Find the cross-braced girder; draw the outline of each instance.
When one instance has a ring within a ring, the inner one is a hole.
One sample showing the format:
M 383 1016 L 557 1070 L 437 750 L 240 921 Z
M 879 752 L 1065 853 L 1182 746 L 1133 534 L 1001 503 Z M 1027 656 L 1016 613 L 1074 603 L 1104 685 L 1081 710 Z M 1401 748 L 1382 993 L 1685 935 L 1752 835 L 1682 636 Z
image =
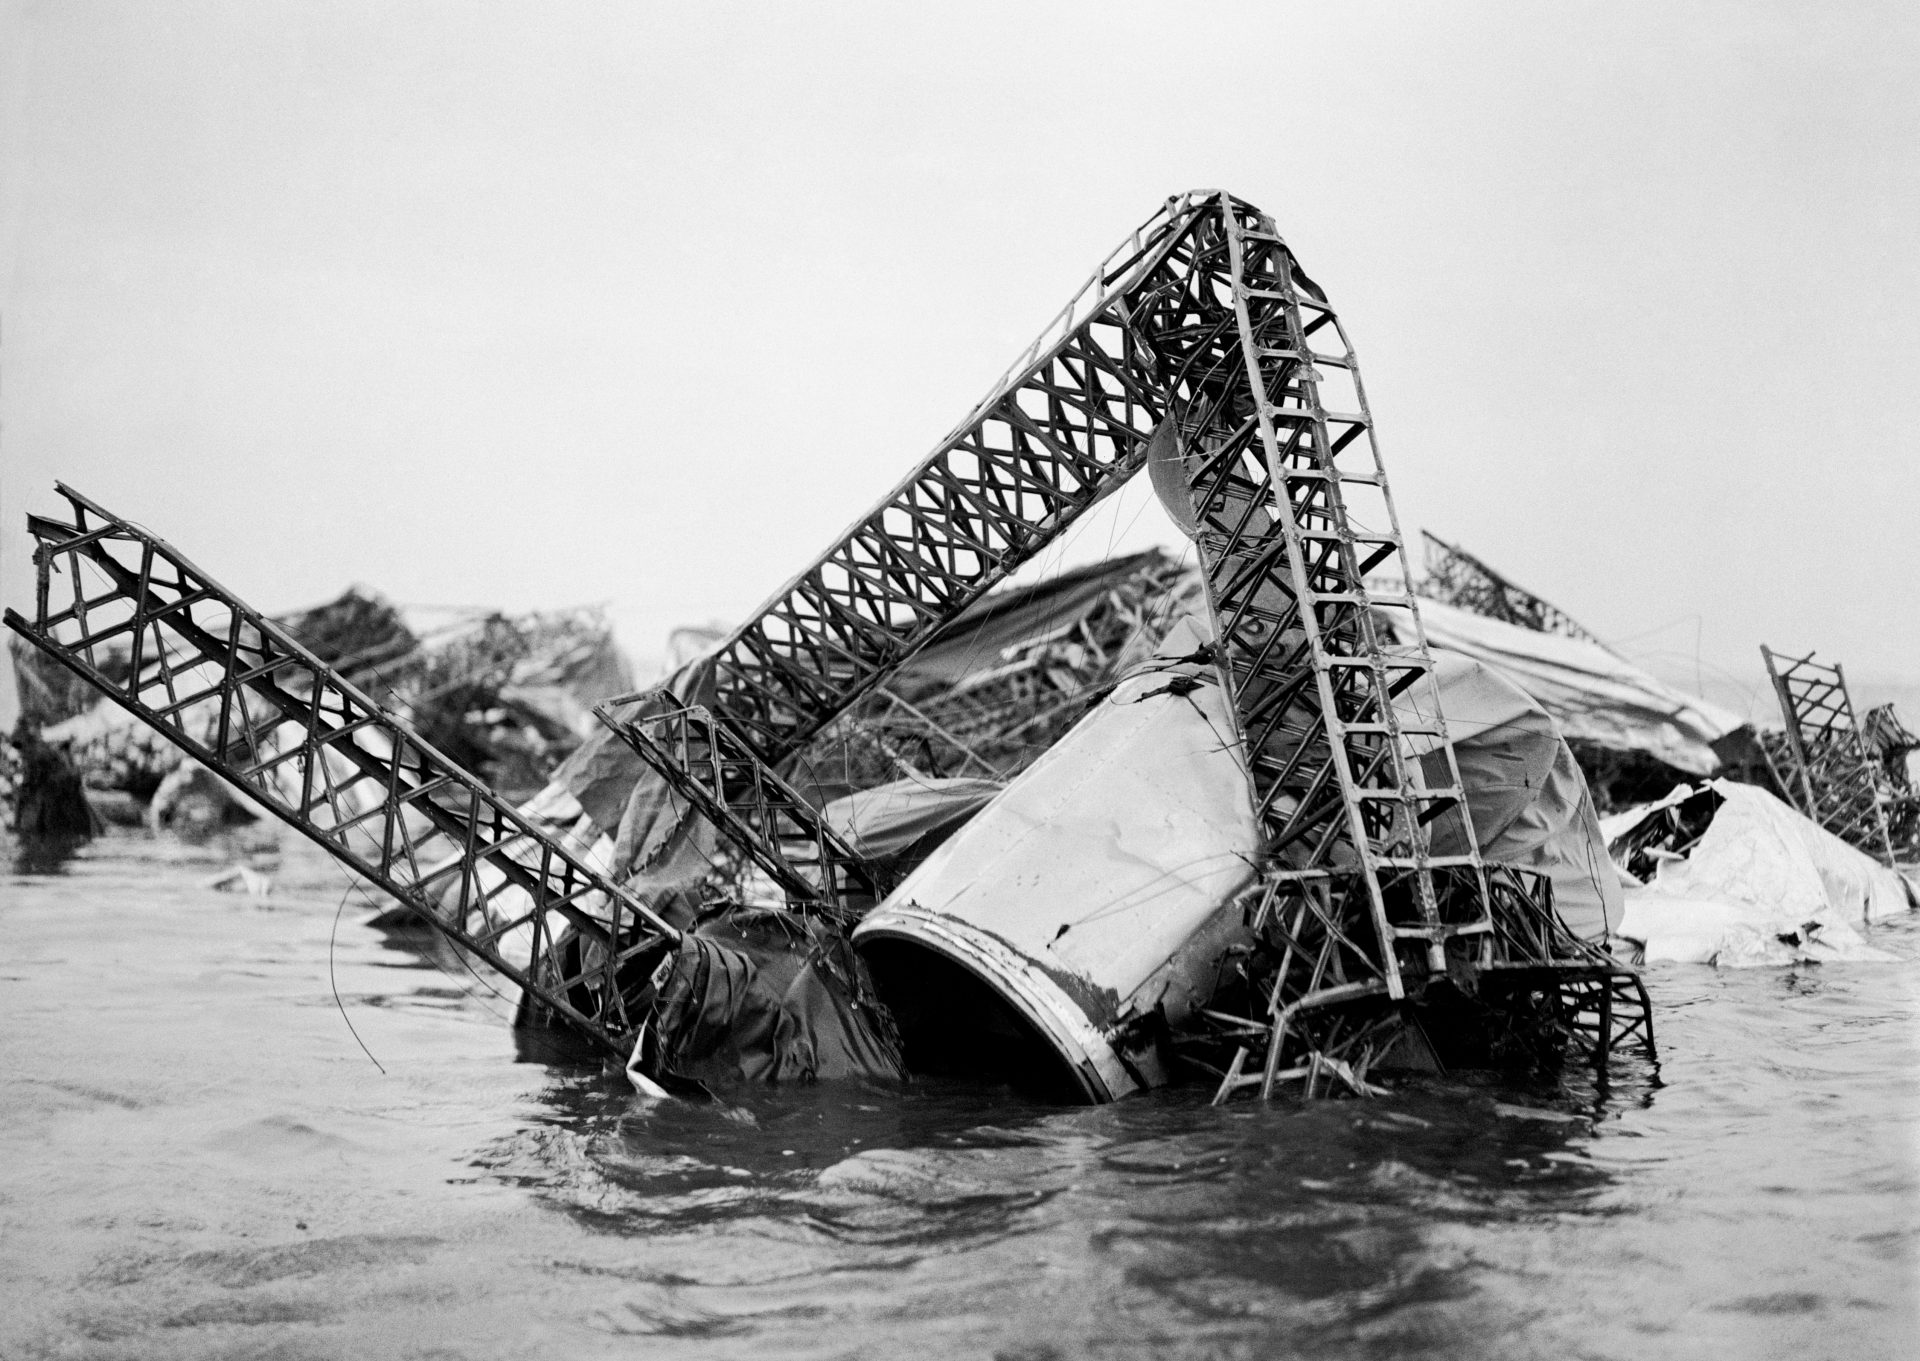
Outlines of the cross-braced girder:
M 1414 599 L 1368 590 L 1368 576 L 1406 578 L 1403 544 L 1353 352 L 1336 314 L 1264 214 L 1222 192 L 1177 197 L 1126 242 L 968 418 L 873 510 L 722 643 L 713 656 L 713 717 L 769 768 L 784 760 L 886 678 L 944 625 L 1051 541 L 1114 486 L 1147 465 L 1199 557 L 1215 632 L 1210 654 L 1230 692 L 1264 842 L 1269 888 L 1318 903 L 1320 939 L 1338 942 L 1301 971 L 1283 966 L 1271 991 L 1272 1015 L 1364 995 L 1405 996 L 1409 969 L 1423 980 L 1512 961 L 1498 950 L 1484 869 L 1470 837 L 1459 855 L 1432 855 L 1427 827 L 1465 797 L 1438 704 Z M 1406 610 L 1412 646 L 1389 647 L 1374 621 L 1378 604 Z
M 1890 866 L 1895 859 L 1885 808 L 1894 796 L 1884 769 L 1869 748 L 1855 717 L 1842 666 L 1816 663 L 1813 652 L 1798 658 L 1784 657 L 1762 644 L 1761 650 L 1785 723 L 1785 734 L 1762 733 L 1762 747 L 1775 779 L 1809 818 L 1850 844 Z
M 1178 473 L 1216 627 L 1214 658 L 1231 690 L 1273 873 L 1295 874 L 1358 859 L 1372 970 L 1390 997 L 1403 994 L 1401 941 L 1424 971 L 1441 971 L 1446 941 L 1487 932 L 1486 914 L 1442 922 L 1430 877 L 1435 867 L 1480 875 L 1474 850 L 1436 866 L 1426 850 L 1426 824 L 1461 801 L 1460 781 L 1436 702 L 1410 731 L 1394 701 L 1432 672 L 1423 644 L 1389 649 L 1377 630 L 1371 607 L 1382 602 L 1418 611 L 1406 595 L 1383 601 L 1366 589 L 1365 577 L 1400 560 L 1402 544 L 1351 347 L 1332 308 L 1263 213 L 1221 192 L 1176 197 L 1114 254 L 1064 314 L 1064 319 L 922 465 L 715 651 L 712 712 L 771 768 L 889 675 L 944 625 L 1145 464 L 1157 432 Z M 1389 924 L 1384 894 L 1403 883 L 1413 894 L 1415 919 Z M 1442 776 L 1430 785 L 1407 741 L 1431 749 Z
M 871 906 L 893 888 L 894 879 L 858 855 L 819 817 L 812 804 L 754 756 L 736 734 L 699 705 L 634 715 L 623 713 L 623 706 L 648 697 L 645 693 L 608 700 L 594 712 L 727 839 L 742 850 L 783 891 L 794 908 L 840 919 L 851 901 Z
M 38 585 L 33 619 L 7 610 L 6 623 L 167 738 L 522 987 L 554 1015 L 615 1054 L 642 1017 L 628 1013 L 635 967 L 658 954 L 679 935 L 648 908 L 448 759 L 361 691 L 159 539 L 62 485 L 72 521 L 30 517 Z M 115 653 L 127 653 L 127 664 L 110 676 L 102 665 Z
M 1891 702 L 1871 708 L 1861 720 L 1861 732 L 1870 753 L 1880 768 L 1889 838 L 1896 860 L 1904 864 L 1920 863 L 1920 796 L 1909 771 L 1908 754 L 1920 748 L 1920 737 L 1904 727 Z
M 1425 575 L 1417 587 L 1421 594 L 1481 615 L 1535 631 L 1576 638 L 1606 648 L 1606 644 L 1561 609 L 1503 576 L 1476 556 L 1425 530 Z
M 1343 931 L 1339 901 L 1357 888 L 1337 873 L 1317 879 L 1272 880 L 1251 890 L 1246 898 L 1252 946 L 1223 967 L 1223 985 L 1198 1026 L 1175 1041 L 1188 1063 L 1216 1079 L 1215 1105 L 1249 1088 L 1268 1099 L 1281 1081 L 1303 1081 L 1308 1095 L 1337 1083 L 1358 1094 L 1370 1094 L 1368 1075 L 1375 1062 L 1418 1034 L 1417 1048 L 1430 1044 L 1417 1013 L 1384 1004 L 1381 983 L 1353 970 L 1362 947 Z M 1573 936 L 1553 909 L 1551 880 L 1508 866 L 1488 866 L 1485 875 L 1491 928 L 1482 962 L 1470 969 L 1458 969 L 1451 1010 L 1465 1018 L 1472 1058 L 1507 1063 L 1549 1062 L 1569 1052 L 1600 1067 L 1629 1046 L 1651 1056 L 1655 1048 L 1650 1000 L 1638 975 L 1597 946 Z M 1456 873 L 1437 875 L 1443 916 L 1475 911 L 1477 883 Z M 1232 1055 L 1223 1069 L 1206 1062 L 1208 1052 Z
M 1253 1033 L 1264 1092 L 1300 1058 L 1337 1063 L 1326 1025 L 1352 1038 L 1376 1024 L 1343 1002 L 1394 1003 L 1435 981 L 1527 967 L 1577 990 L 1621 970 L 1509 930 L 1469 831 L 1460 854 L 1434 855 L 1427 829 L 1465 800 L 1413 598 L 1368 590 L 1367 577 L 1408 579 L 1401 536 L 1353 351 L 1336 314 L 1264 214 L 1222 192 L 1178 196 L 1131 236 L 967 418 L 890 494 L 708 657 L 708 710 L 647 703 L 603 711 L 602 718 L 802 908 L 832 914 L 887 887 L 773 771 L 1125 479 L 1151 463 L 1160 495 L 1196 548 L 1214 632 L 1205 652 L 1227 689 L 1263 841 L 1259 938 L 1269 954 L 1255 1011 L 1234 1022 Z M 37 621 L 7 621 L 342 859 L 511 975 L 553 1011 L 612 1048 L 632 1027 L 633 970 L 674 936 L 664 922 L 478 783 L 158 541 L 69 492 L 75 524 L 34 521 L 44 573 Z M 135 679 L 118 686 L 94 664 L 98 644 L 131 628 Z M 1374 620 L 1380 605 L 1406 610 L 1403 646 L 1389 646 Z M 70 563 L 73 598 L 50 601 L 45 564 Z M 78 585 L 83 560 L 112 579 L 97 597 Z M 500 953 L 511 933 L 532 937 L 524 965 Z M 186 719 L 218 709 L 205 738 Z

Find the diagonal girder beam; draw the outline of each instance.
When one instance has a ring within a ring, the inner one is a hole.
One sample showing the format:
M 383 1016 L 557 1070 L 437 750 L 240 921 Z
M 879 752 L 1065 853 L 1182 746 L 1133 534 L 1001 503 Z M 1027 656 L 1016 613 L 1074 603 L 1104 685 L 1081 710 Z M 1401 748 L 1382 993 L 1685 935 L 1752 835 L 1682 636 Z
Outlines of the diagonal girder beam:
M 62 485 L 72 521 L 34 516 L 36 599 L 33 619 L 7 610 L 6 624 L 458 943 L 519 984 L 552 1013 L 613 1054 L 635 1023 L 623 974 L 631 960 L 674 943 L 679 935 L 647 907 L 514 809 L 163 541 Z M 512 897 L 530 948 L 511 958 L 487 919 Z M 118 639 L 132 639 L 134 665 L 118 680 L 104 669 Z M 575 941 L 572 967 L 553 954 L 562 938 Z M 591 955 L 594 983 L 584 985 L 580 960 Z M 183 699 L 178 681 L 189 676 L 195 688 Z
M 1177 196 L 1127 241 L 990 393 L 927 459 L 711 654 L 713 720 L 770 772 L 888 676 L 945 625 L 1147 462 L 1157 438 L 1176 447 L 1216 630 L 1215 659 L 1234 701 L 1256 804 L 1279 873 L 1309 872 L 1359 857 L 1364 894 L 1349 905 L 1366 919 L 1349 933 L 1372 941 L 1372 967 L 1391 996 L 1401 994 L 1402 946 L 1429 973 L 1466 924 L 1440 922 L 1424 868 L 1427 825 L 1461 800 L 1459 774 L 1439 718 L 1428 740 L 1446 773 L 1431 785 L 1404 749 L 1393 699 L 1432 672 L 1422 644 L 1390 658 L 1374 627 L 1366 576 L 1403 553 L 1352 351 L 1332 309 L 1262 213 L 1224 193 Z M 1371 857 L 1391 860 L 1395 881 L 1413 882 L 1423 925 L 1392 924 Z M 1323 368 L 1346 382 L 1344 396 L 1323 398 Z M 764 862 L 765 836 L 742 835 L 741 844 Z M 619 732 L 621 713 L 601 715 Z
M 701 706 L 679 707 L 663 692 L 641 692 L 607 701 L 595 709 L 596 716 L 699 812 L 778 884 L 794 909 L 842 917 L 842 906 L 851 895 L 876 902 L 894 887 L 894 880 L 848 846 L 822 819 L 806 799 L 760 761 L 738 736 Z M 621 716 L 622 706 L 646 701 L 643 717 Z

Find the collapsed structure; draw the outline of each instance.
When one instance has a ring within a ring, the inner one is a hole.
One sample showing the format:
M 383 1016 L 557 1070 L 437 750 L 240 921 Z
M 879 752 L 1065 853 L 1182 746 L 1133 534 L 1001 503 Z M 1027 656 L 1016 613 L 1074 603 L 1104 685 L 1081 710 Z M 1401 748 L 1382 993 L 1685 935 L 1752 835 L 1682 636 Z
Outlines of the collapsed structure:
M 1809 818 L 1885 865 L 1920 862 L 1920 793 L 1913 788 L 1905 759 L 1920 743 L 1899 721 L 1891 704 L 1880 706 L 1858 723 L 1841 665 L 1815 662 L 1813 652 L 1798 658 L 1787 658 L 1762 645 L 1761 652 L 1784 718 L 1784 730 L 1763 733 L 1762 748 L 1777 785 Z
M 1610 850 L 1628 883 L 1619 933 L 1652 961 L 1746 966 L 1890 958 L 1867 943 L 1859 928 L 1910 909 L 1913 891 L 1901 875 L 1862 852 L 1757 785 L 1716 779 L 1678 787 L 1655 803 L 1615 815 L 1602 823 Z
M 658 688 L 598 706 L 606 730 L 577 749 L 538 797 L 516 809 L 416 727 L 148 533 L 63 487 L 71 520 L 31 517 L 39 576 L 35 616 L 8 625 L 524 987 L 528 1022 L 556 1018 L 623 1059 L 645 1086 L 722 1070 L 774 1078 L 960 1068 L 1100 1101 L 1183 1074 L 1207 1074 L 1218 1099 L 1293 1083 L 1367 1091 L 1370 1067 L 1526 1060 L 1571 1046 L 1599 1060 L 1624 1041 L 1651 1047 L 1651 1015 L 1636 973 L 1602 948 L 1612 921 L 1592 808 L 1551 719 L 1485 667 L 1436 665 L 1413 596 L 1369 589 L 1369 577 L 1405 573 L 1402 541 L 1353 354 L 1334 311 L 1264 214 L 1227 193 L 1178 195 L 1124 242 L 968 417 L 853 529 L 740 626 Z M 988 594 L 1126 478 L 1144 470 L 1199 561 L 1197 589 L 1164 630 L 1141 628 L 1150 591 L 1103 579 L 1115 627 L 1053 637 L 934 705 L 913 683 L 956 640 L 1046 601 Z M 1511 735 L 1500 760 L 1476 764 L 1450 732 L 1454 715 Z M 1586 896 L 1580 931 L 1561 909 Z M 901 713 L 927 743 L 900 742 Z
M 402 609 L 357 586 L 325 604 L 280 616 L 276 622 L 341 676 L 381 698 L 407 724 L 510 800 L 521 800 L 540 790 L 559 763 L 595 728 L 590 706 L 633 685 L 631 670 L 598 608 L 513 614 L 481 609 Z M 182 781 L 182 752 L 166 738 L 16 636 L 10 650 L 23 708 L 9 751 L 41 750 L 80 781 L 94 820 L 164 820 L 168 802 L 162 790 Z M 102 674 L 124 679 L 132 659 L 129 638 L 97 650 Z
M 1602 811 L 1610 812 L 1663 797 L 1677 782 L 1718 775 L 1766 779 L 1749 725 L 1739 716 L 1663 682 L 1619 654 L 1565 612 L 1503 576 L 1464 549 L 1427 533 L 1426 574 L 1413 585 L 1425 602 L 1421 619 L 1430 641 L 1438 647 L 1476 657 L 1517 681 L 1553 715 L 1577 757 Z
M 1626 887 L 1618 936 L 1646 960 L 1756 965 L 1811 960 L 1885 958 L 1862 938 L 1858 928 L 1914 905 L 1915 886 L 1895 868 L 1920 863 L 1919 810 L 1906 756 L 1920 744 L 1885 704 L 1856 726 L 1842 668 L 1761 651 L 1786 726 L 1755 729 L 1638 671 L 1567 614 L 1512 582 L 1466 551 L 1428 534 L 1428 571 L 1417 590 L 1456 609 L 1457 618 L 1428 606 L 1428 633 L 1442 647 L 1485 658 L 1543 702 L 1566 733 L 1601 800 L 1624 789 L 1632 795 L 1603 824 L 1608 850 Z

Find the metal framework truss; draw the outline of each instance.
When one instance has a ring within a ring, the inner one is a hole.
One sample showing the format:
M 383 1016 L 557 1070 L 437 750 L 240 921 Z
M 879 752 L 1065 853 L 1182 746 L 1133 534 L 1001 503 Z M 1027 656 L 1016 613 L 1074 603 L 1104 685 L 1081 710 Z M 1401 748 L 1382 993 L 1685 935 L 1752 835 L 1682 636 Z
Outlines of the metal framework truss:
M 1903 863 L 1920 862 L 1920 790 L 1915 787 L 1908 766 L 1908 754 L 1920 748 L 1920 738 L 1904 726 L 1890 702 L 1869 710 L 1861 721 L 1862 733 L 1882 772 L 1884 789 L 1888 797 L 1885 812 L 1890 839 L 1896 859 Z
M 774 766 L 893 672 L 918 647 L 1160 450 L 1182 523 L 1196 542 L 1216 628 L 1214 658 L 1233 696 L 1273 874 L 1306 882 L 1357 861 L 1356 894 L 1341 896 L 1342 933 L 1367 944 L 1351 963 L 1391 998 L 1404 995 L 1402 944 L 1422 972 L 1443 973 L 1445 943 L 1491 931 L 1478 852 L 1443 858 L 1427 854 L 1426 824 L 1461 801 L 1460 779 L 1436 702 L 1410 727 L 1393 700 L 1427 680 L 1433 664 L 1424 647 L 1388 648 L 1373 622 L 1375 603 L 1407 607 L 1420 634 L 1413 600 L 1369 594 L 1364 578 L 1401 558 L 1401 540 L 1353 354 L 1334 312 L 1262 212 L 1217 191 L 1176 197 L 1116 251 L 988 398 L 886 498 L 716 650 L 714 712 L 765 766 Z M 1443 922 L 1433 882 L 1435 870 L 1460 871 L 1476 884 L 1477 909 Z M 1430 786 L 1407 740 L 1431 747 L 1442 775 Z M 1388 903 L 1406 899 L 1412 912 L 1389 922 Z
M 646 696 L 646 692 L 609 701 L 597 707 L 594 713 L 692 805 L 778 885 L 794 908 L 841 919 L 850 904 L 872 905 L 893 888 L 893 880 L 855 852 L 819 818 L 811 804 L 748 751 L 740 739 L 702 707 L 692 706 L 637 718 L 621 713 L 623 706 Z
M 1064 626 L 1043 628 L 1036 636 L 977 658 L 978 667 L 958 681 L 914 681 L 910 672 L 897 674 L 859 699 L 809 742 L 803 764 L 863 785 L 894 779 L 973 775 L 1006 780 L 1021 771 L 1064 734 L 1131 665 L 1147 657 L 1199 587 L 1193 569 L 1156 550 L 1084 607 L 1084 612 Z
M 1247 1026 L 1263 1092 L 1306 1063 L 1339 1062 L 1326 1027 L 1387 1025 L 1436 979 L 1484 992 L 1480 980 L 1527 977 L 1552 994 L 1556 1016 L 1612 1004 L 1629 972 L 1556 936 L 1551 901 L 1498 886 L 1475 850 L 1435 855 L 1429 827 L 1465 802 L 1413 597 L 1368 589 L 1368 577 L 1408 579 L 1401 535 L 1354 354 L 1335 312 L 1263 212 L 1221 191 L 1177 195 L 1122 244 L 960 425 L 894 489 L 713 653 L 710 713 L 655 694 L 603 710 L 608 725 L 804 909 L 835 915 L 887 888 L 775 773 L 945 627 L 1141 467 L 1196 550 L 1215 633 L 1208 654 L 1230 696 L 1265 846 Z M 630 1030 L 628 966 L 673 938 L 668 927 L 159 542 L 69 493 L 76 523 L 33 522 L 42 570 L 39 619 L 8 621 L 378 884 L 432 915 L 436 925 L 502 967 L 557 1013 L 606 1043 Z M 119 686 L 91 664 L 96 647 L 125 632 L 134 638 L 134 678 Z M 533 962 L 516 971 L 494 951 L 505 931 L 530 928 Z M 1403 608 L 1411 644 L 1392 645 L 1375 623 L 1375 606 Z M 219 710 L 208 740 L 190 733 L 181 715 L 209 703 Z M 98 596 L 79 588 L 82 565 L 108 579 Z M 54 560 L 69 564 L 59 602 L 49 596 Z M 507 912 L 490 881 L 521 892 Z
M 1504 577 L 1477 557 L 1425 530 L 1425 576 L 1417 587 L 1421 594 L 1468 611 L 1531 630 L 1575 638 L 1613 650 L 1562 610 Z
M 519 984 L 552 1014 L 616 1055 L 643 1016 L 630 1010 L 640 993 L 634 982 L 679 935 L 647 907 L 500 799 L 310 653 L 278 625 L 247 606 L 158 538 L 61 485 L 72 521 L 30 516 L 38 590 L 32 620 L 8 609 L 5 623 L 455 941 Z M 98 664 L 116 651 L 131 662 L 117 680 Z
M 1422 1048 L 1460 1047 L 1460 1036 L 1443 1036 L 1441 1046 L 1426 1038 L 1416 1012 L 1367 1004 L 1379 990 L 1344 971 L 1358 945 L 1338 935 L 1331 904 L 1344 887 L 1336 877 L 1301 889 L 1272 880 L 1247 895 L 1253 946 L 1228 965 L 1214 1002 L 1201 1013 L 1200 1024 L 1175 1041 L 1191 1065 L 1218 1078 L 1215 1105 L 1249 1088 L 1268 1100 L 1281 1081 L 1303 1081 L 1308 1095 L 1337 1082 L 1356 1094 L 1370 1094 L 1367 1075 L 1374 1063 L 1420 1031 Z M 1570 1051 L 1599 1066 L 1627 1046 L 1652 1054 L 1654 1043 L 1651 1002 L 1638 975 L 1597 946 L 1572 936 L 1553 909 L 1551 882 L 1544 876 L 1501 865 L 1486 868 L 1493 928 L 1483 957 L 1474 968 L 1454 967 L 1454 1018 L 1468 1017 L 1466 1048 L 1475 1060 L 1546 1061 Z M 1207 1059 L 1231 1052 L 1223 1072 Z M 1457 876 L 1450 888 L 1465 889 L 1468 882 Z M 1462 901 L 1458 891 L 1444 894 L 1447 902 Z
M 1884 770 L 1856 722 L 1842 667 L 1814 662 L 1812 652 L 1801 658 L 1784 657 L 1762 644 L 1761 651 L 1785 721 L 1785 734 L 1761 733 L 1762 747 L 1777 784 L 1791 796 L 1811 820 L 1888 866 L 1895 861 L 1885 805 L 1895 800 Z
M 1296 939 L 1271 987 L 1271 1069 L 1298 1011 L 1368 997 L 1398 999 L 1430 979 L 1501 964 L 1486 873 L 1476 850 L 1444 857 L 1430 853 L 1427 825 L 1464 800 L 1459 773 L 1430 682 L 1431 667 L 1413 598 L 1368 591 L 1369 574 L 1406 576 L 1402 541 L 1354 356 L 1334 311 L 1262 212 L 1222 192 L 1177 196 L 1125 242 L 962 424 L 889 495 L 716 649 L 714 715 L 764 767 L 778 765 L 888 677 L 937 631 L 1054 538 L 1115 485 L 1152 461 L 1157 489 L 1197 548 L 1216 632 L 1211 655 L 1232 698 L 1265 842 L 1267 883 Z M 1406 609 L 1413 645 L 1389 647 L 1373 621 L 1376 604 Z

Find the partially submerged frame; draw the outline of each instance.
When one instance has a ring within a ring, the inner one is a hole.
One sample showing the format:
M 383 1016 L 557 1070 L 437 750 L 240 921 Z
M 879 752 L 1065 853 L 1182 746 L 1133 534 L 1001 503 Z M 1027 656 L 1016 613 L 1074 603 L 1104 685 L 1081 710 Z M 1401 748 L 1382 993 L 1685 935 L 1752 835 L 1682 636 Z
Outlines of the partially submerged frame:
M 1427 825 L 1464 800 L 1413 598 L 1369 590 L 1368 577 L 1406 579 L 1403 544 L 1354 354 L 1337 316 L 1263 212 L 1223 192 L 1179 195 L 1123 243 L 961 424 L 889 494 L 719 645 L 712 657 L 712 715 L 770 768 L 787 760 L 1121 482 L 1148 467 L 1165 505 L 1196 546 L 1216 635 L 1209 656 L 1231 698 L 1264 843 L 1263 878 L 1251 925 L 1272 946 L 1263 1017 L 1233 1022 L 1263 1048 L 1261 1092 L 1272 1093 L 1286 1040 L 1315 1009 L 1372 998 L 1398 1000 L 1434 979 L 1520 969 L 1573 981 L 1630 977 L 1604 953 L 1549 934 L 1501 933 L 1478 850 L 1438 857 L 1429 851 Z M 686 778 L 647 735 L 665 695 L 601 714 L 673 786 Z M 1412 646 L 1389 647 L 1372 612 L 1379 606 L 1406 610 Z M 1430 784 L 1411 742 L 1438 756 L 1442 776 Z M 1415 690 L 1411 720 L 1394 701 Z
M 448 937 L 523 987 L 548 1011 L 612 1055 L 624 1057 L 631 1031 L 643 1020 L 635 978 L 644 978 L 680 934 L 640 900 L 594 868 L 581 853 L 502 800 L 369 696 L 159 538 L 62 485 L 71 521 L 32 515 L 37 595 L 32 620 L 8 609 L 4 622 Z M 108 674 L 108 658 L 127 661 L 123 679 Z
M 887 496 L 717 648 L 710 706 L 696 711 L 658 694 L 601 710 L 601 718 L 783 888 L 795 908 L 844 917 L 850 885 L 873 897 L 886 885 L 828 832 L 774 771 L 959 615 L 1143 467 L 1198 554 L 1216 636 L 1206 652 L 1231 700 L 1264 847 L 1259 885 L 1245 905 L 1260 952 L 1244 1012 L 1213 1019 L 1236 1053 L 1219 1096 L 1246 1086 L 1250 1059 L 1263 1096 L 1302 1069 L 1311 1088 L 1344 1032 L 1391 1023 L 1393 1006 L 1443 979 L 1472 992 L 1483 978 L 1551 1000 L 1543 1024 L 1603 1057 L 1625 1036 L 1652 1037 L 1644 993 L 1633 972 L 1559 928 L 1543 888 L 1500 890 L 1476 851 L 1433 855 L 1427 827 L 1465 800 L 1413 597 L 1368 590 L 1369 576 L 1406 578 L 1403 543 L 1354 355 L 1338 317 L 1263 212 L 1224 192 L 1177 195 L 1120 246 L 961 424 Z M 75 521 L 32 520 L 41 583 L 35 619 L 6 622 L 528 989 L 554 1015 L 614 1049 L 642 1018 L 645 968 L 676 936 L 648 907 L 597 873 L 561 837 L 521 816 L 161 542 L 64 488 Z M 122 634 L 134 640 L 134 673 L 118 685 L 95 665 L 94 650 Z M 1404 609 L 1411 646 L 1390 646 L 1373 611 Z M 218 705 L 210 740 L 191 732 L 184 714 Z M 524 964 L 498 948 L 514 930 L 533 935 Z M 90 597 L 78 571 L 83 560 L 105 573 L 106 589 Z M 49 569 L 71 567 L 58 600 Z
M 1817 662 L 1812 652 L 1798 658 L 1782 655 L 1763 644 L 1760 649 L 1785 723 L 1784 734 L 1761 733 L 1761 746 L 1775 779 L 1811 820 L 1889 867 L 1896 859 L 1885 808 L 1894 794 L 1855 717 L 1842 666 Z

